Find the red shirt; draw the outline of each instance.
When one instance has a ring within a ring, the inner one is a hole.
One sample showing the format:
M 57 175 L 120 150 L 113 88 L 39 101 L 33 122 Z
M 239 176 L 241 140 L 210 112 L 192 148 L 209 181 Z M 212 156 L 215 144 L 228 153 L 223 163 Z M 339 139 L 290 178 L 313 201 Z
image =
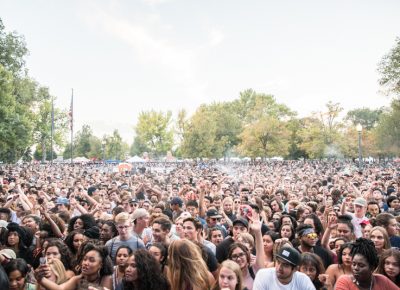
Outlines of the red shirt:
M 375 274 L 373 275 L 374 279 L 374 284 L 372 288 L 372 290 L 397 290 L 400 288 L 394 284 L 390 279 L 383 275 L 379 274 Z M 352 276 L 348 275 L 343 275 L 337 281 L 335 286 L 335 290 L 359 290 L 358 286 L 352 281 Z

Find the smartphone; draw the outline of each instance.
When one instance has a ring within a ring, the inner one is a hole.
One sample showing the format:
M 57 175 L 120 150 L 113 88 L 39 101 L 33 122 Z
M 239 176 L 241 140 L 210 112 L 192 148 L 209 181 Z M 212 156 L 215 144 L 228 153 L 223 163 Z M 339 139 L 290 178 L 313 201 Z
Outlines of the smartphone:
M 47 258 L 45 257 L 40 257 L 39 261 L 40 263 L 40 265 L 47 264 Z

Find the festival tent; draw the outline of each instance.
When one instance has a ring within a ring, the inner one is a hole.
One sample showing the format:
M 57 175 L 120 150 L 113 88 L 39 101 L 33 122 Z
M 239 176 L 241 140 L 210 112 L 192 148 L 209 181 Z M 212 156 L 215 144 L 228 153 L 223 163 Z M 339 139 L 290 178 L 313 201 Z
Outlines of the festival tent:
M 88 159 L 85 157 L 77 157 L 73 159 L 73 162 L 76 163 L 85 163 L 90 162 L 90 159 Z
M 145 162 L 145 159 L 141 158 L 140 157 L 136 155 L 137 156 L 134 156 L 126 160 L 126 162 L 130 163 Z

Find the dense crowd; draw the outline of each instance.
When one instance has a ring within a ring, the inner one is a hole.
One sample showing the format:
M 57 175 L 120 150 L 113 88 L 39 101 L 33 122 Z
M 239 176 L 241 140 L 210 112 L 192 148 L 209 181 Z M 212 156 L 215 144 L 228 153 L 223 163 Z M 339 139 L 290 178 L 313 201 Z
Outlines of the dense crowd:
M 132 289 L 161 290 L 212 290 L 317 289 L 400 289 L 400 163 L 365 163 L 360 170 L 353 162 L 335 161 L 282 161 L 250 163 L 148 163 L 134 166 L 132 170 L 119 172 L 112 167 L 101 164 L 69 165 L 3 165 L 0 169 L 0 289 L 46 289 L 50 290 L 97 289 L 123 290 Z

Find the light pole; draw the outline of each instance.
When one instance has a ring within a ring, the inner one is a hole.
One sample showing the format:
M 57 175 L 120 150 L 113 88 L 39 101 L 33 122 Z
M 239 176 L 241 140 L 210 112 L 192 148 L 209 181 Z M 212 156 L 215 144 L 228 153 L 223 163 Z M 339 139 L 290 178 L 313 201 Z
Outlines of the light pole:
M 102 146 L 102 153 L 103 157 L 102 155 L 103 163 L 105 163 L 105 147 L 106 143 L 105 140 L 102 140 L 101 144 Z
M 359 171 L 363 170 L 362 169 L 362 157 L 361 140 L 362 126 L 359 122 L 356 127 L 356 129 L 358 133 L 358 143 L 359 159 Z

